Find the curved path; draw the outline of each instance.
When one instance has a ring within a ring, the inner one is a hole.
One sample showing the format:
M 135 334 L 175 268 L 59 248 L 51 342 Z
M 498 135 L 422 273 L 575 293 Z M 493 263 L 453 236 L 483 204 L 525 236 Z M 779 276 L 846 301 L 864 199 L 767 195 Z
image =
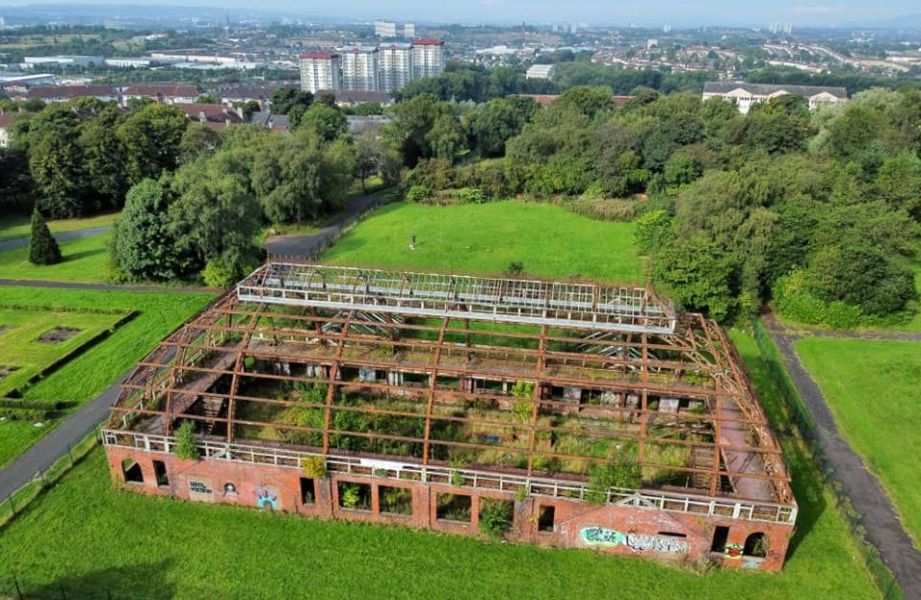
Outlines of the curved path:
M 816 425 L 815 435 L 827 462 L 832 469 L 831 475 L 842 487 L 854 508 L 861 516 L 861 523 L 866 530 L 866 537 L 878 550 L 883 561 L 892 572 L 906 599 L 921 600 L 921 551 L 914 547 L 911 539 L 901 524 L 896 511 L 881 482 L 869 471 L 861 458 L 840 435 L 831 411 L 820 388 L 807 371 L 794 349 L 794 343 L 803 336 L 795 331 L 784 327 L 772 314 L 764 318 L 769 333 L 780 353 L 784 364 Z M 864 338 L 863 334 L 834 336 L 861 339 L 907 339 L 889 336 Z
M 100 226 L 57 233 L 53 235 L 57 241 L 66 241 L 86 238 L 110 232 L 113 228 L 110 226 Z M 0 251 L 28 247 L 29 243 L 29 237 L 23 237 L 21 238 L 16 238 L 0 241 Z

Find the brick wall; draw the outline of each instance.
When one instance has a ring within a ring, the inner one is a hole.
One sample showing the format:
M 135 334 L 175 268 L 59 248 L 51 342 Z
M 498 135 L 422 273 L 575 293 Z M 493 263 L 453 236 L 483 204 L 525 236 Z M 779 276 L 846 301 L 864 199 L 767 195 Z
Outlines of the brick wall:
M 294 469 L 217 460 L 189 461 L 172 456 L 108 446 L 107 454 L 113 481 L 119 487 L 153 495 L 168 495 L 187 500 L 232 504 L 297 513 L 307 516 L 393 524 L 466 535 L 481 535 L 478 524 L 479 509 L 482 499 L 514 500 L 513 494 L 472 490 L 468 488 L 339 474 L 312 481 L 313 501 L 305 504 L 302 500 L 302 473 Z M 709 557 L 720 562 L 726 567 L 765 570 L 781 570 L 793 528 L 786 524 L 752 522 L 743 520 L 663 511 L 653 508 L 610 505 L 599 506 L 566 499 L 532 497 L 515 504 L 513 525 L 506 537 L 511 540 L 548 546 L 579 547 L 618 554 L 644 556 L 657 559 L 698 561 Z M 467 523 L 438 519 L 437 494 L 456 494 L 470 497 L 470 519 Z M 382 511 L 380 487 L 403 487 L 411 491 L 412 515 L 392 515 Z M 340 483 L 366 484 L 370 489 L 370 507 L 365 510 L 344 508 L 340 496 Z M 763 533 L 767 550 L 765 558 L 741 556 L 749 535 Z M 122 466 L 125 461 L 139 465 L 143 482 L 126 482 Z M 539 531 L 538 523 L 543 507 L 553 507 L 552 531 Z M 725 552 L 710 552 L 718 527 L 726 527 Z M 160 461 L 168 479 L 168 485 L 158 485 L 153 461 Z

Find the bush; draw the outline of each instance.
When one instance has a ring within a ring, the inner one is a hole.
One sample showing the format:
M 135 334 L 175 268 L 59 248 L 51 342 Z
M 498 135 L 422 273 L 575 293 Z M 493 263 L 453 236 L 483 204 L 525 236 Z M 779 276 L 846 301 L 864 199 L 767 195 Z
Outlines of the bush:
M 611 487 L 635 490 L 642 485 L 642 468 L 633 456 L 622 456 L 605 463 L 597 463 L 592 466 L 589 481 L 590 488 L 586 497 L 589 502 L 596 504 L 606 503 L 608 491 Z
M 466 187 L 458 189 L 454 192 L 454 196 L 457 202 L 465 204 L 481 204 L 487 202 L 488 199 L 485 193 L 481 189 L 474 187 Z
M 221 288 L 226 288 L 236 282 L 237 278 L 237 274 L 233 268 L 220 258 L 216 258 L 208 261 L 202 272 L 202 277 L 206 285 L 210 287 Z
M 327 474 L 327 467 L 325 457 L 315 456 L 313 457 L 305 457 L 301 459 L 301 465 L 302 471 L 306 476 L 318 479 L 326 478 Z
M 428 187 L 420 185 L 412 185 L 405 194 L 405 199 L 410 202 L 419 203 L 432 199 L 435 195 L 434 191 Z
M 514 516 L 514 504 L 510 501 L 483 498 L 480 502 L 479 529 L 485 534 L 491 537 L 498 539 L 505 535 L 510 529 L 512 525 Z
M 799 270 L 779 279 L 773 290 L 774 306 L 783 317 L 805 324 L 822 325 L 839 329 L 847 329 L 856 327 L 862 323 L 863 316 L 859 307 L 839 301 L 826 303 L 806 290 L 805 280 L 806 276 L 803 271 Z
M 569 200 L 563 203 L 564 207 L 573 212 L 594 219 L 606 221 L 625 222 L 632 220 L 636 215 L 638 202 L 630 200 L 594 198 L 584 195 L 581 197 Z
M 179 458 L 185 460 L 197 460 L 200 456 L 199 451 L 194 436 L 194 424 L 188 420 L 184 420 L 175 431 L 175 439 L 174 454 Z
M 635 235 L 635 239 L 639 250 L 645 254 L 649 255 L 655 252 L 671 239 L 672 233 L 672 220 L 664 210 L 657 210 L 645 214 L 637 220 L 637 227 Z

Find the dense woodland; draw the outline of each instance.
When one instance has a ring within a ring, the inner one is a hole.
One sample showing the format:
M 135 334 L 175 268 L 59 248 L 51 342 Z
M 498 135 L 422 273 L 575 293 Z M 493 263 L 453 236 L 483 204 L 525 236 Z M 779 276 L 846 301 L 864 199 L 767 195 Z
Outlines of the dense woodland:
M 651 259 L 651 278 L 680 304 L 728 320 L 773 299 L 782 310 L 804 321 L 850 326 L 900 318 L 918 306 L 912 263 L 918 245 L 921 197 L 921 91 L 872 89 L 857 94 L 848 105 L 810 113 L 802 99 L 786 95 L 742 117 L 730 103 L 640 87 L 624 107 L 615 107 L 609 87 L 573 87 L 546 109 L 513 94 L 516 78 L 505 80 L 502 70 L 453 72 L 408 88 L 388 112 L 393 121 L 376 134 L 348 135 L 345 115 L 326 98 L 317 99 L 289 88 L 279 91 L 274 105 L 296 124 L 287 136 L 244 125 L 218 132 L 191 122 L 170 106 L 150 104 L 125 113 L 112 106 L 85 101 L 24 110 L 15 126 L 12 147 L 0 155 L 0 201 L 8 207 L 37 205 L 47 217 L 83 215 L 107 209 L 125 208 L 113 244 L 114 265 L 122 278 L 164 280 L 202 273 L 209 282 L 230 281 L 259 258 L 258 234 L 266 224 L 308 222 L 339 208 L 346 190 L 374 175 L 401 185 L 408 200 L 423 202 L 481 202 L 512 197 L 559 202 L 597 218 L 638 220 L 638 245 Z

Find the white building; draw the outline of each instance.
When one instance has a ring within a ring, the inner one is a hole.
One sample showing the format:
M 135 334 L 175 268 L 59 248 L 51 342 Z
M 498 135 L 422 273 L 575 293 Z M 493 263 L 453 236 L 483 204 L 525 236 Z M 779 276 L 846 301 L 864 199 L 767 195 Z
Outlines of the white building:
M 418 39 L 413 42 L 413 78 L 416 79 L 441 75 L 445 68 L 444 41 L 436 39 Z
M 718 98 L 723 98 L 734 102 L 742 114 L 747 114 L 753 106 L 783 95 L 792 94 L 806 98 L 809 107 L 812 111 L 822 106 L 832 105 L 847 102 L 848 98 L 846 89 L 842 87 L 788 85 L 756 84 L 750 84 L 742 82 L 706 82 L 704 88 L 703 99 Z
M 327 52 L 307 52 L 300 55 L 300 67 L 301 89 L 315 94 L 321 90 L 336 90 L 341 89 L 342 77 L 339 54 Z
M 84 68 L 96 66 L 103 66 L 105 57 L 98 56 L 57 55 L 59 56 L 24 57 L 22 67 L 30 69 L 39 66 L 51 66 Z
M 549 80 L 553 77 L 555 70 L 555 66 L 551 64 L 536 64 L 529 67 L 526 72 L 526 79 L 540 79 Z
M 106 58 L 104 62 L 107 67 L 118 68 L 148 68 L 155 64 L 157 64 L 150 58 Z
M 339 49 L 340 62 L 342 75 L 342 89 L 350 90 L 375 91 L 379 89 L 379 58 L 377 48 L 362 46 L 352 46 Z
M 13 121 L 14 113 L 8 112 L 0 112 L 0 148 L 4 148 L 8 147 L 10 139 L 9 132 L 9 128 Z
M 376 37 L 389 38 L 397 37 L 397 24 L 391 21 L 375 20 L 374 23 L 374 29 Z
M 401 89 L 413 78 L 413 48 L 411 44 L 405 43 L 392 43 L 378 47 L 379 79 L 379 90 L 391 92 Z
M 406 39 L 413 39 L 415 36 L 415 25 L 412 23 L 405 23 L 403 26 L 403 37 Z

